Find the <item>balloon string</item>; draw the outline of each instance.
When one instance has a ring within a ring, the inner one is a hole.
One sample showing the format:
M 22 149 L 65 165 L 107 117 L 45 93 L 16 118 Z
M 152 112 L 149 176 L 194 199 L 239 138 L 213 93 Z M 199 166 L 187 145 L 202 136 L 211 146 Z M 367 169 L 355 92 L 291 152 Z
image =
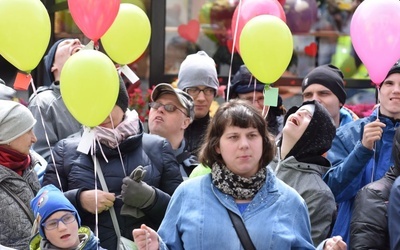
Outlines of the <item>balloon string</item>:
M 50 151 L 50 154 L 55 171 L 59 186 L 60 186 L 60 189 L 63 193 L 63 189 L 58 171 L 55 161 L 55 160 L 52 148 L 51 147 L 48 135 L 43 116 L 41 109 L 42 105 L 42 101 L 40 96 L 38 95 L 37 90 L 33 82 L 33 80 L 32 78 L 30 82 L 33 90 L 33 95 L 36 99 L 37 98 L 38 103 L 37 108 L 39 112 L 41 123 L 43 127 L 44 132 L 46 141 Z
M 374 149 L 373 160 L 373 164 L 371 176 L 371 182 L 375 181 L 374 180 L 375 171 L 376 165 L 376 140 L 374 143 Z M 377 88 L 378 95 L 377 100 L 377 116 L 376 120 L 378 121 L 379 119 L 380 103 L 379 97 L 380 95 L 380 90 L 378 86 Z
M 236 20 L 235 19 L 236 24 L 235 29 L 233 35 L 233 41 L 231 55 L 229 71 L 228 75 L 227 92 L 226 101 L 228 101 L 229 100 L 230 92 L 231 81 L 232 71 L 233 60 L 235 49 L 237 37 L 237 34 L 239 19 L 241 11 L 242 0 L 239 0 L 239 3 L 237 7 L 238 11 L 238 14 Z
M 98 195 L 97 190 L 98 192 L 97 181 L 97 168 L 99 167 L 101 167 L 97 165 L 98 161 L 96 158 L 95 151 L 96 153 L 96 139 L 93 139 L 92 142 L 91 153 L 94 165 L 94 171 L 95 183 L 94 181 L 95 189 L 95 205 L 96 203 L 95 210 L 95 234 L 98 238 L 99 235 L 98 228 Z

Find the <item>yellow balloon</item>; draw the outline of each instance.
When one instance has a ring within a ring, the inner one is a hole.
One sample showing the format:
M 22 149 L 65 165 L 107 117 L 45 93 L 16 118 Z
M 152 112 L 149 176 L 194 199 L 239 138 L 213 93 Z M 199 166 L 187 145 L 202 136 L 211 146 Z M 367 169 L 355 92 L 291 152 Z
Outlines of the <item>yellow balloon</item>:
M 0 0 L 0 54 L 9 62 L 20 70 L 28 73 L 32 70 L 37 67 L 45 52 L 49 43 L 51 31 L 51 25 L 49 16 L 47 11 L 43 4 L 40 0 Z
M 245 64 L 251 73 L 260 81 L 269 85 L 279 79 L 286 69 L 289 64 L 293 51 L 293 40 L 291 32 L 286 23 L 276 16 L 270 15 L 261 15 L 253 18 L 244 25 L 240 38 L 240 54 Z
M 147 13 L 146 7 L 144 3 L 143 4 L 143 0 L 121 0 L 121 3 L 130 3 L 135 5 L 139 7 L 145 12 Z
M 93 127 L 102 123 L 110 113 L 115 105 L 119 90 L 119 76 L 114 64 L 105 54 L 96 50 L 82 50 L 71 56 L 66 62 L 61 72 L 60 79 L 60 86 L 62 97 L 67 108 L 77 121 L 89 127 Z
M 107 32 L 105 33 L 101 39 L 102 44 L 106 52 L 112 60 L 122 65 L 128 64 L 134 61 L 140 57 L 146 49 L 149 43 L 151 34 L 151 29 L 150 22 L 145 12 L 137 6 L 129 3 L 122 3 L 120 7 L 119 11 L 115 20 Z

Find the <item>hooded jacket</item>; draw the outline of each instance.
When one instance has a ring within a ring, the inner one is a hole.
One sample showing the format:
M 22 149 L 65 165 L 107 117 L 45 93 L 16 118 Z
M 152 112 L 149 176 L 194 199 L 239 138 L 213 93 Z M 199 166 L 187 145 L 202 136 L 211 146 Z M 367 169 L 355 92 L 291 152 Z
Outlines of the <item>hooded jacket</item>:
M 54 83 L 49 87 L 38 90 L 38 94 L 31 97 L 29 103 L 28 107 L 37 121 L 33 129 L 34 132 L 37 138 L 37 142 L 31 147 L 48 161 L 51 161 L 50 150 L 46 138 L 46 131 L 51 147 L 52 147 L 59 141 L 77 132 L 81 129 L 81 125 L 72 115 L 68 110 L 61 96 L 60 85 Z M 43 121 L 45 128 L 43 126 L 41 117 L 43 117 Z

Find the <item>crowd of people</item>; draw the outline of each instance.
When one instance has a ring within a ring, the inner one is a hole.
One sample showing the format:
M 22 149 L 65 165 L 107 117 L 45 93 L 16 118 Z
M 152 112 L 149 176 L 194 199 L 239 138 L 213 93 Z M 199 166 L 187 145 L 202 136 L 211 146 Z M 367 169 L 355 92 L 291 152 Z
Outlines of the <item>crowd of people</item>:
M 342 71 L 333 65 L 321 65 L 309 72 L 302 82 L 303 104 L 285 109 L 279 96 L 276 107 L 269 107 L 264 100 L 264 84 L 257 80 L 244 65 L 239 68 L 226 91 L 228 100 L 220 105 L 214 115 L 210 116 L 210 107 L 217 93 L 219 82 L 214 60 L 203 51 L 188 55 L 179 68 L 177 88 L 168 83 L 160 83 L 152 90 L 147 133 L 136 111 L 128 109 L 128 93 L 124 82 L 120 76 L 118 97 L 110 114 L 102 123 L 92 129 L 96 140 L 89 153 L 78 149 L 84 133 L 83 126 L 76 121 L 65 106 L 60 90 L 60 73 L 67 59 L 84 47 L 78 39 L 62 39 L 55 43 L 44 58 L 46 82 L 30 98 L 27 107 L 14 99 L 15 92 L 0 82 L 0 127 L 0 249 L 117 249 L 122 237 L 134 241 L 139 249 L 398 249 L 400 245 L 399 231 L 400 203 L 400 112 L 400 65 L 396 63 L 378 87 L 378 103 L 369 117 L 359 118 L 345 107 L 346 95 Z

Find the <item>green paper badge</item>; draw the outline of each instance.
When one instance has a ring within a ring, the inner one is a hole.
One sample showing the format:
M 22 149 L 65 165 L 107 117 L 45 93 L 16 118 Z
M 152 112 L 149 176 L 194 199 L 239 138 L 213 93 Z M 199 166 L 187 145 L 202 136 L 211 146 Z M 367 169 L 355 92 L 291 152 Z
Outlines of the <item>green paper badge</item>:
M 271 87 L 269 85 L 265 85 L 263 93 L 264 95 L 264 106 L 271 106 L 276 107 L 278 102 L 278 96 L 279 88 Z

